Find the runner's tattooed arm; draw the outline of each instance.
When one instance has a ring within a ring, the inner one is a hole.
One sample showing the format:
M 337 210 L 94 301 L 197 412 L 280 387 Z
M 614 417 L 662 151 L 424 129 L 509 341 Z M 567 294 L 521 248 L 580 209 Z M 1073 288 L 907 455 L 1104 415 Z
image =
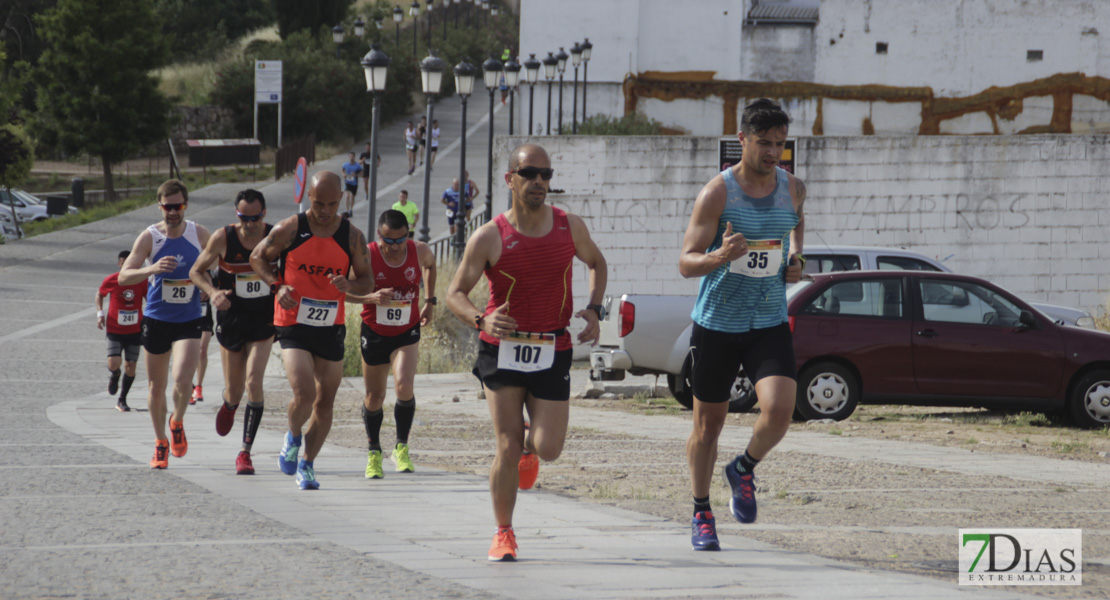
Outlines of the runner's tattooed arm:
M 805 221 L 803 207 L 807 191 L 806 185 L 802 180 L 791 175 L 790 178 L 793 184 L 793 196 L 794 209 L 798 217 L 798 223 L 790 234 L 790 244 L 791 254 L 789 263 L 785 272 L 785 283 L 793 283 L 799 281 L 803 270 L 803 264 L 797 259 L 797 255 L 803 255 Z
M 367 243 L 363 233 L 357 227 L 351 226 L 350 245 L 352 278 L 339 277 L 346 281 L 347 289 L 340 289 L 345 292 L 349 291 L 357 295 L 366 295 L 374 291 L 375 283 L 372 275 L 367 248 Z
M 279 259 L 283 251 L 291 246 L 297 231 L 297 222 L 298 216 L 294 215 L 279 222 L 263 240 L 252 251 L 249 261 L 253 270 L 266 285 L 271 286 L 280 282 L 271 265 Z M 293 295 L 293 287 L 286 285 L 281 285 L 277 291 L 275 296 L 279 305 L 287 309 L 292 309 L 298 304 Z

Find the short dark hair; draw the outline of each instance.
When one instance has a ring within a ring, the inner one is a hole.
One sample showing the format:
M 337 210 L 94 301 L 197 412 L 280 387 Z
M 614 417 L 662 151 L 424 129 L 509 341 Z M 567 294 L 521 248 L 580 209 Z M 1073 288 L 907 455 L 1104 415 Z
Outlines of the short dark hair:
M 166 197 L 181 193 L 186 204 L 188 203 L 188 191 L 184 183 L 177 179 L 168 179 L 160 185 L 157 191 L 157 200 L 160 204 L 162 199 Z
M 122 250 L 124 251 L 120 251 L 118 255 L 118 259 L 122 259 L 125 260 L 129 257 L 130 253 L 130 250 Z
M 746 105 L 742 114 L 740 131 L 746 134 L 761 134 L 772 129 L 776 129 L 789 126 L 791 119 L 784 111 L 779 103 L 767 98 L 760 98 Z
M 409 195 L 409 192 L 405 189 L 401 189 L 400 192 L 402 194 Z
M 240 201 L 245 201 L 249 204 L 256 201 L 260 203 L 263 211 L 266 209 L 264 196 L 260 191 L 248 188 L 241 191 L 237 194 L 234 204 L 236 207 Z
M 385 211 L 380 215 L 378 225 L 380 226 L 384 225 L 391 229 L 409 229 L 409 224 L 406 215 L 400 211 L 393 209 Z

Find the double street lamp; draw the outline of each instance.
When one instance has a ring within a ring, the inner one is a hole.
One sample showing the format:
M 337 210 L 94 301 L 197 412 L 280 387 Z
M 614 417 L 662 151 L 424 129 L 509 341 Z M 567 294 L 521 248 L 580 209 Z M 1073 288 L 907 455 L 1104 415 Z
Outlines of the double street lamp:
M 559 90 L 558 119 L 558 134 L 563 135 L 562 125 L 563 111 L 563 89 L 564 85 L 563 78 L 566 66 L 566 62 L 569 57 L 562 46 L 559 51 L 555 56 L 557 60 L 557 68 L 559 76 L 559 81 L 560 85 Z
M 580 45 L 576 42 L 571 50 L 571 58 L 574 69 L 573 104 L 572 105 L 572 133 L 577 134 L 577 99 L 578 77 L 578 68 L 581 61 L 582 49 Z
M 427 101 L 427 113 L 426 117 L 429 128 L 433 120 L 433 110 L 435 97 L 440 91 L 445 64 L 441 59 L 435 56 L 433 51 L 429 49 L 429 56 L 423 59 L 420 64 L 422 87 Z M 430 229 L 428 223 L 432 145 L 428 142 L 425 146 L 425 164 L 429 166 L 424 169 L 424 182 L 421 236 L 420 241 L 428 242 Z
M 494 54 L 482 64 L 484 82 L 489 94 L 489 121 L 488 125 L 489 135 L 488 141 L 486 201 L 485 213 L 486 221 L 492 220 L 492 179 L 493 163 L 492 148 L 494 133 L 494 92 L 499 86 L 499 82 L 503 68 L 502 64 Z M 464 182 L 460 180 L 460 202 L 462 202 Z
M 466 131 L 467 127 L 466 114 L 468 96 L 472 93 L 475 79 L 477 75 L 477 69 L 464 58 L 454 69 L 456 90 L 461 100 L 462 112 L 460 143 L 461 147 L 459 171 L 459 193 L 455 210 L 454 221 L 456 225 L 455 240 L 456 259 L 461 259 L 465 245 L 465 215 L 464 196 L 467 179 L 466 174 Z
M 378 142 L 378 133 L 381 108 L 381 94 L 385 89 L 387 71 L 390 64 L 390 58 L 380 49 L 379 45 L 375 43 L 361 61 L 364 71 L 368 91 L 372 93 L 373 97 L 369 191 L 369 210 L 367 235 L 371 236 L 377 229 L 375 221 L 376 217 L 376 198 Z
M 551 114 L 552 92 L 552 84 L 558 62 L 552 52 L 548 52 L 548 56 L 542 61 L 544 66 L 545 76 L 547 83 L 547 116 L 546 135 L 551 135 Z
M 395 6 L 393 10 L 393 20 L 395 24 L 395 44 L 399 49 L 399 26 L 404 16 L 403 10 L 399 6 Z
M 413 43 L 413 55 L 415 58 L 417 51 L 417 33 L 419 21 L 420 7 L 418 0 L 413 0 L 410 6 L 409 14 L 413 17 L 413 37 L 412 35 Z
M 508 88 L 510 101 L 509 126 L 509 135 L 513 135 L 514 131 L 515 101 L 515 93 L 519 80 L 522 67 L 516 58 L 511 57 L 504 65 L 505 82 Z
M 535 57 L 534 53 L 528 57 L 530 58 L 524 62 L 524 67 L 526 71 L 526 79 L 530 86 L 529 107 L 529 120 L 528 135 L 533 135 L 533 117 L 534 95 L 534 87 L 538 80 L 539 70 L 542 64 Z

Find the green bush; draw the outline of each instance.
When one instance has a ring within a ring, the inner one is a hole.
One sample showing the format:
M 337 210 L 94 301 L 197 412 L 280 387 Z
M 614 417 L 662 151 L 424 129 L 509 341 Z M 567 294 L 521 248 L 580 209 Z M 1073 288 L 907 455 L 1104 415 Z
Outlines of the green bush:
M 578 127 L 578 135 L 660 135 L 662 126 L 660 122 L 636 113 L 617 118 L 601 114 L 595 115 L 580 123 Z

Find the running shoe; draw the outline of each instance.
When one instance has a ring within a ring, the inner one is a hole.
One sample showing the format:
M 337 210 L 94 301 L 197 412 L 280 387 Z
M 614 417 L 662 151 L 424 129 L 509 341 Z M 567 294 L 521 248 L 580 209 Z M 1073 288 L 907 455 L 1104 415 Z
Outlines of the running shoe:
M 131 410 L 127 403 L 125 399 L 121 399 L 117 401 L 116 409 L 121 412 L 128 412 Z
M 302 459 L 297 465 L 296 476 L 296 482 L 301 490 L 315 490 L 320 488 L 319 484 L 316 480 L 312 464 Z
M 531 453 L 526 453 L 522 455 L 518 464 L 519 482 L 519 489 L 523 490 L 527 490 L 532 488 L 537 480 L 540 463 L 538 457 Z
M 168 440 L 157 440 L 154 454 L 150 462 L 150 469 L 166 469 L 168 466 L 168 462 L 169 444 Z
M 215 427 L 216 431 L 221 437 L 227 435 L 233 427 L 235 415 L 239 405 L 237 404 L 229 410 L 225 401 L 220 407 L 215 418 Z
M 197 402 L 204 402 L 202 386 L 198 385 L 194 387 L 192 397 L 190 404 L 194 404 Z
M 715 519 L 712 512 L 705 511 L 695 513 L 692 520 L 692 535 L 691 542 L 694 551 L 719 551 L 720 547 L 715 527 Z
M 370 450 L 368 453 L 368 460 L 365 472 L 365 477 L 372 479 L 379 479 L 384 477 L 382 453 L 380 450 Z
M 415 467 L 409 456 L 409 448 L 407 444 L 403 443 L 398 443 L 392 453 L 391 459 L 395 464 L 396 472 L 408 472 L 410 473 L 415 471 Z
M 241 450 L 236 459 L 236 473 L 239 475 L 251 475 L 255 473 L 249 452 L 245 450 Z
M 501 561 L 508 562 L 516 560 L 516 555 L 517 545 L 512 527 L 499 528 L 496 532 L 488 554 L 488 561 Z
M 188 445 L 183 426 L 183 422 L 175 422 L 171 415 L 169 425 L 171 436 L 171 441 L 170 443 L 172 455 L 179 458 L 185 456 L 188 449 Z
M 281 472 L 287 475 L 294 475 L 297 469 L 297 460 L 300 444 L 294 442 L 293 436 L 287 431 L 284 441 L 284 445 L 278 458 L 278 464 Z
M 121 374 L 121 370 L 114 371 L 110 371 L 110 375 L 108 388 L 108 392 L 110 395 L 114 395 L 117 393 L 119 385 L 119 381 Z
M 750 524 L 756 522 L 757 510 L 755 495 L 754 475 L 750 472 L 740 473 L 738 469 L 739 456 L 724 467 L 725 475 L 731 487 L 732 495 L 730 502 L 730 508 L 733 515 L 740 523 Z

